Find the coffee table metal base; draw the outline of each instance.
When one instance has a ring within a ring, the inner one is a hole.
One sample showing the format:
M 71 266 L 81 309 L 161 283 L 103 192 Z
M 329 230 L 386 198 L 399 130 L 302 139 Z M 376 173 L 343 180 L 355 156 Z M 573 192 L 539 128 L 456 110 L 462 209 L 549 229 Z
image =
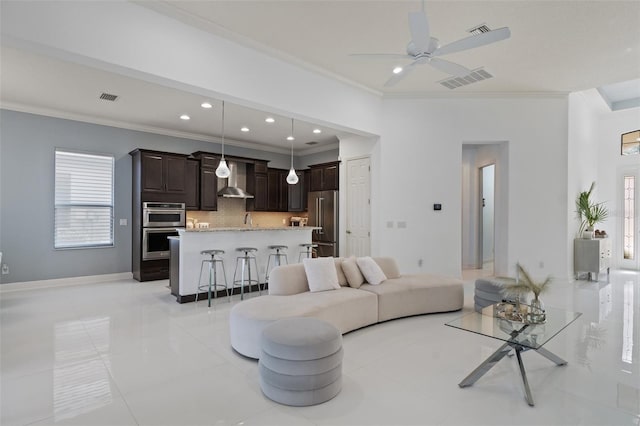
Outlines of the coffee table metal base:
M 507 342 L 491 355 L 463 380 L 459 384 L 460 388 L 468 387 L 472 385 L 485 374 L 503 358 L 510 353 L 513 348 L 517 358 L 524 387 L 526 401 L 530 406 L 534 406 L 534 402 L 528 382 L 524 365 L 522 360 L 521 353 L 529 350 L 533 350 L 539 354 L 550 360 L 559 366 L 567 365 L 566 361 L 549 351 L 541 347 L 537 349 L 533 349 L 511 342 Z

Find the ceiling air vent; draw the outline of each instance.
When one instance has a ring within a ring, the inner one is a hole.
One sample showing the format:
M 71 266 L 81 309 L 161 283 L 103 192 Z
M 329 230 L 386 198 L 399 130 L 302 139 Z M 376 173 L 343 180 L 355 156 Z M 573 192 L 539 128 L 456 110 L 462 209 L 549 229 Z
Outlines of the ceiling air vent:
M 474 35 L 478 35 L 483 33 L 490 32 L 491 30 L 485 23 L 478 25 L 467 30 L 467 32 L 468 32 Z
M 99 99 L 109 101 L 116 101 L 116 100 L 118 97 L 118 95 L 115 95 L 106 93 L 102 93 L 99 98 Z
M 319 143 L 316 141 L 311 141 L 306 143 L 308 145 L 316 145 Z
M 454 77 L 439 81 L 438 83 L 449 89 L 454 89 L 494 77 L 491 74 L 482 68 L 479 68 L 472 71 L 469 75 L 462 77 Z

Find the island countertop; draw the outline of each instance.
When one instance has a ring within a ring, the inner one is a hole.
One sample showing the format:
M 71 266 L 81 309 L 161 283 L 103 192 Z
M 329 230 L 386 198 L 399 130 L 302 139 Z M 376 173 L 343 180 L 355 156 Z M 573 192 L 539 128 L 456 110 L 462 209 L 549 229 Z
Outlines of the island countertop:
M 185 228 L 183 232 L 212 232 L 235 231 L 290 231 L 311 230 L 322 229 L 318 227 L 305 226 L 301 227 L 295 226 L 262 227 L 256 226 L 252 227 L 246 226 L 242 226 L 240 227 L 222 227 L 200 228 Z

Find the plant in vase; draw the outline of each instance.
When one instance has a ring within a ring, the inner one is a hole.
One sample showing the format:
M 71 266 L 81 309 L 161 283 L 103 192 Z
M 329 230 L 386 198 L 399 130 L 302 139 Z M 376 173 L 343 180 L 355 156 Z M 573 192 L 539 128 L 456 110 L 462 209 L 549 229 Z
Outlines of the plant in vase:
M 583 237 L 583 235 L 593 236 L 594 225 L 605 221 L 608 217 L 609 212 L 604 202 L 596 203 L 591 200 L 591 196 L 595 186 L 595 182 L 592 183 L 588 191 L 582 191 L 578 196 L 576 200 L 576 211 L 581 222 L 577 237 Z M 589 234 L 585 234 L 586 230 Z
M 544 311 L 539 297 L 541 293 L 547 290 L 552 279 L 549 275 L 543 282 L 537 282 L 532 279 L 530 274 L 518 263 L 516 266 L 519 279 L 512 283 L 505 283 L 503 287 L 503 292 L 506 295 L 515 295 L 517 296 L 531 292 L 533 293 L 533 298 L 530 302 L 530 315 L 532 322 L 540 322 L 544 320 Z

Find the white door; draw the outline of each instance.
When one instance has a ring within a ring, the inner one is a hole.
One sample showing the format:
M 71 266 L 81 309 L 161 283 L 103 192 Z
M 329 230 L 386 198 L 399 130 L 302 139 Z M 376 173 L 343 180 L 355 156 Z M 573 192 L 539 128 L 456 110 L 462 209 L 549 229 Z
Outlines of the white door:
M 346 200 L 347 204 L 346 243 L 346 256 L 354 256 L 358 257 L 370 255 L 370 157 L 347 159 L 347 189 Z
M 620 195 L 618 224 L 618 250 L 613 250 L 619 257 L 618 261 L 621 268 L 640 270 L 640 168 L 633 168 L 624 170 L 620 173 L 618 194 Z

